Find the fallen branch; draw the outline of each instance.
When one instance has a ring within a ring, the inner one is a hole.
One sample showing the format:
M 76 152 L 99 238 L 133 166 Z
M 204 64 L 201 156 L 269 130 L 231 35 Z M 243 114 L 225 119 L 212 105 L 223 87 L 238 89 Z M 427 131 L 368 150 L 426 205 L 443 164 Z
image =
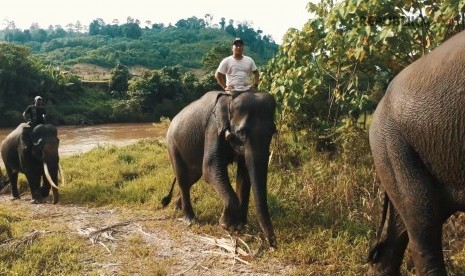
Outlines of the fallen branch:
M 102 242 L 100 240 L 99 243 L 100 244 L 108 251 L 110 255 L 112 254 L 108 247 Z
M 34 231 L 20 239 L 14 242 L 13 243 L 13 239 L 10 240 L 11 243 L 8 245 L 16 249 L 22 245 L 31 246 L 35 240 L 37 240 L 40 235 L 49 233 L 52 231 L 42 231 L 34 230 Z
M 117 227 L 126 226 L 130 224 L 132 222 L 128 221 L 123 222 L 117 223 L 107 227 L 93 231 L 87 234 L 90 237 L 109 230 L 112 230 Z
M 253 255 L 249 252 L 251 252 L 250 248 L 243 240 L 229 236 L 229 239 L 223 238 L 218 239 L 211 237 L 199 237 L 202 241 L 210 245 L 218 247 L 227 253 L 211 251 L 203 251 L 206 253 L 210 253 L 228 256 L 247 265 L 251 264 L 243 258 L 252 259 Z M 244 249 L 238 245 L 237 240 L 239 240 L 241 244 L 246 248 Z

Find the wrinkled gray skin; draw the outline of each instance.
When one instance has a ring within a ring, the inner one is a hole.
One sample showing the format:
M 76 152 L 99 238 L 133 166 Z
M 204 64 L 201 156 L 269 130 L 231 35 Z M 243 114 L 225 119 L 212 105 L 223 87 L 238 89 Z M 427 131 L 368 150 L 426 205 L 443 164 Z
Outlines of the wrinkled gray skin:
M 17 185 L 18 175 L 19 171 L 25 175 L 29 184 L 32 197 L 32 203 L 41 203 L 44 197 L 48 197 L 51 187 L 45 176 L 43 162 L 46 162 L 51 177 L 54 183 L 57 184 L 58 174 L 59 155 L 58 152 L 59 140 L 57 136 L 57 130 L 55 126 L 48 124 L 36 126 L 32 132 L 32 144 L 28 146 L 28 150 L 25 150 L 20 138 L 24 127 L 28 127 L 26 123 L 22 123 L 4 139 L 1 145 L 1 154 L 11 186 L 13 200 L 20 198 Z M 58 190 L 53 188 L 53 202 L 55 205 L 58 201 Z M 41 187 L 41 179 L 44 181 Z
M 385 190 L 385 202 L 382 222 L 377 243 L 372 250 L 369 257 L 371 275 L 398 275 L 406 247 L 409 242 L 417 275 L 446 275 L 441 242 L 443 224 L 453 213 L 465 210 L 465 33 L 463 32 L 445 42 L 430 53 L 411 64 L 395 77 L 390 84 L 384 97 L 377 107 L 370 130 L 370 143 L 381 188 Z
M 233 100 L 230 95 L 220 95 L 220 91 L 207 92 L 203 97 L 187 106 L 173 118 L 167 133 L 167 139 L 169 155 L 181 192 L 177 202 L 177 207 L 182 209 L 188 222 L 192 222 L 195 218 L 190 199 L 190 187 L 203 176 L 206 182 L 212 185 L 223 201 L 224 207 L 222 215 L 219 222 L 221 226 L 227 229 L 236 229 L 247 223 L 250 188 L 253 187 L 259 222 L 261 228 L 272 247 L 276 247 L 276 241 L 267 205 L 267 174 L 270 142 L 276 130 L 274 123 L 275 100 L 269 93 L 242 93 Z M 219 136 L 216 116 L 213 111 L 222 104 L 227 104 L 231 101 L 230 112 L 231 132 L 238 138 L 233 140 L 232 145 L 224 139 L 224 135 Z M 232 187 L 228 176 L 227 165 L 237 160 L 236 193 Z M 218 105 L 214 104 L 218 97 Z

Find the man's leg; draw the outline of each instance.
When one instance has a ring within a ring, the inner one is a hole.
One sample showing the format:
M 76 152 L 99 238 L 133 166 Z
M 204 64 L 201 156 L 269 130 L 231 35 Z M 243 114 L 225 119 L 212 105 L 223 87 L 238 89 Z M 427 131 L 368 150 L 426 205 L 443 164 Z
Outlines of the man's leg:
M 224 136 L 226 140 L 230 140 L 233 136 L 230 130 L 229 108 L 229 103 L 230 97 L 228 96 L 220 96 L 220 98 L 218 99 L 216 111 L 218 130 L 218 135 L 222 135 L 224 132 Z

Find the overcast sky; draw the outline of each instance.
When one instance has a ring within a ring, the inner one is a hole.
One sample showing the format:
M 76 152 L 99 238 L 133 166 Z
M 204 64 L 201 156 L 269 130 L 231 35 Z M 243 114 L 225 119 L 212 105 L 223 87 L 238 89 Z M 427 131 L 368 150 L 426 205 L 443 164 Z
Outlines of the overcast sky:
M 96 18 L 101 18 L 108 24 L 112 23 L 113 19 L 118 19 L 120 23 L 125 23 L 128 16 L 139 20 L 143 27 L 148 19 L 153 23 L 175 24 L 179 19 L 186 19 L 193 16 L 204 19 L 205 14 L 213 15 L 212 23 L 218 23 L 223 16 L 227 23 L 231 19 L 241 22 L 247 21 L 255 30 L 261 29 L 266 35 L 271 35 L 277 43 L 282 43 L 282 37 L 290 27 L 301 29 L 309 17 L 306 6 L 310 0 L 291 0 L 278 2 L 270 0 L 234 0 L 230 1 L 204 0 L 115 0 L 10 0 L 2 4 L 0 11 L 0 30 L 6 27 L 6 20 L 14 21 L 17 28 L 28 29 L 32 23 L 37 23 L 44 29 L 51 25 L 60 25 L 65 26 L 69 23 L 75 23 L 79 20 L 82 25 L 87 25 Z

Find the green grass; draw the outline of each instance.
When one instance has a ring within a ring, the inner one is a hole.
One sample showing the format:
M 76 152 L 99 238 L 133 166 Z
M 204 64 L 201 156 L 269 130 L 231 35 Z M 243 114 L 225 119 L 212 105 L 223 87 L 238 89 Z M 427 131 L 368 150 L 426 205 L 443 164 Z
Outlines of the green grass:
M 34 232 L 33 229 L 42 228 L 44 227 L 45 222 L 34 221 L 20 212 L 22 211 L 7 210 L 0 206 L 0 275 L 80 275 L 81 272 L 89 268 L 84 260 L 87 253 L 85 249 L 89 247 L 83 240 L 67 235 L 63 229 L 54 231 L 42 231 Z
M 351 128 L 341 129 L 337 153 L 317 152 L 313 143 L 302 134 L 283 134 L 275 138 L 272 147 L 273 153 L 268 176 L 270 210 L 278 242 L 278 250 L 263 250 L 253 261 L 255 265 L 265 267 L 271 262 L 280 262 L 293 267 L 290 273 L 294 275 L 363 275 L 366 270 L 365 261 L 377 228 L 381 209 L 381 202 L 377 186 L 374 182 L 374 173 L 366 132 Z M 143 140 L 136 144 L 119 148 L 110 146 L 96 148 L 88 153 L 62 158 L 62 166 L 65 173 L 66 185 L 61 187 L 61 204 L 111 208 L 115 207 L 144 213 L 148 216 L 167 216 L 181 217 L 182 213 L 173 211 L 173 207 L 161 209 L 160 201 L 168 192 L 174 175 L 168 160 L 166 146 L 155 140 Z M 83 271 L 91 271 L 84 261 L 84 249 L 91 253 L 88 245 L 81 240 L 61 235 L 57 232 L 41 236 L 33 245 L 0 251 L 0 275 L 13 271 L 18 274 L 78 274 Z M 222 209 L 222 202 L 212 188 L 202 181 L 192 187 L 192 203 L 199 222 L 189 229 L 199 234 L 220 236 L 225 234 L 217 225 Z M 153 264 L 155 248 L 147 246 L 137 235 L 126 240 L 126 245 L 113 253 L 131 265 L 122 266 L 122 274 L 137 273 L 137 267 L 145 266 L 151 275 L 165 275 L 169 265 L 177 260 L 166 259 Z M 0 208 L 0 244 L 6 240 L 24 236 L 42 222 L 29 220 L 19 213 L 9 213 Z M 446 245 L 446 256 L 449 273 L 456 276 L 465 269 L 465 252 L 461 243 L 453 242 Z M 260 247 L 260 241 L 256 238 L 261 236 L 253 202 L 251 202 L 249 226 L 244 237 L 253 249 Z M 179 227 L 179 221 L 170 219 L 157 226 L 170 230 L 174 239 L 183 235 L 184 227 Z M 403 274 L 413 275 L 414 270 L 410 260 L 403 265 Z M 447 242 L 453 239 L 460 240 L 464 238 L 451 230 L 446 230 Z M 94 252 L 91 258 L 98 259 L 102 253 Z M 229 175 L 234 175 L 234 166 Z M 60 260 L 59 266 L 54 260 Z M 132 216 L 128 210 L 128 217 Z
M 62 159 L 62 165 L 67 183 L 62 190 L 62 203 L 84 204 L 90 206 L 119 205 L 144 205 L 148 207 L 158 207 L 161 199 L 169 190 L 169 186 L 173 179 L 165 146 L 154 140 L 146 140 L 120 149 L 115 146 L 97 148 L 87 153 Z

